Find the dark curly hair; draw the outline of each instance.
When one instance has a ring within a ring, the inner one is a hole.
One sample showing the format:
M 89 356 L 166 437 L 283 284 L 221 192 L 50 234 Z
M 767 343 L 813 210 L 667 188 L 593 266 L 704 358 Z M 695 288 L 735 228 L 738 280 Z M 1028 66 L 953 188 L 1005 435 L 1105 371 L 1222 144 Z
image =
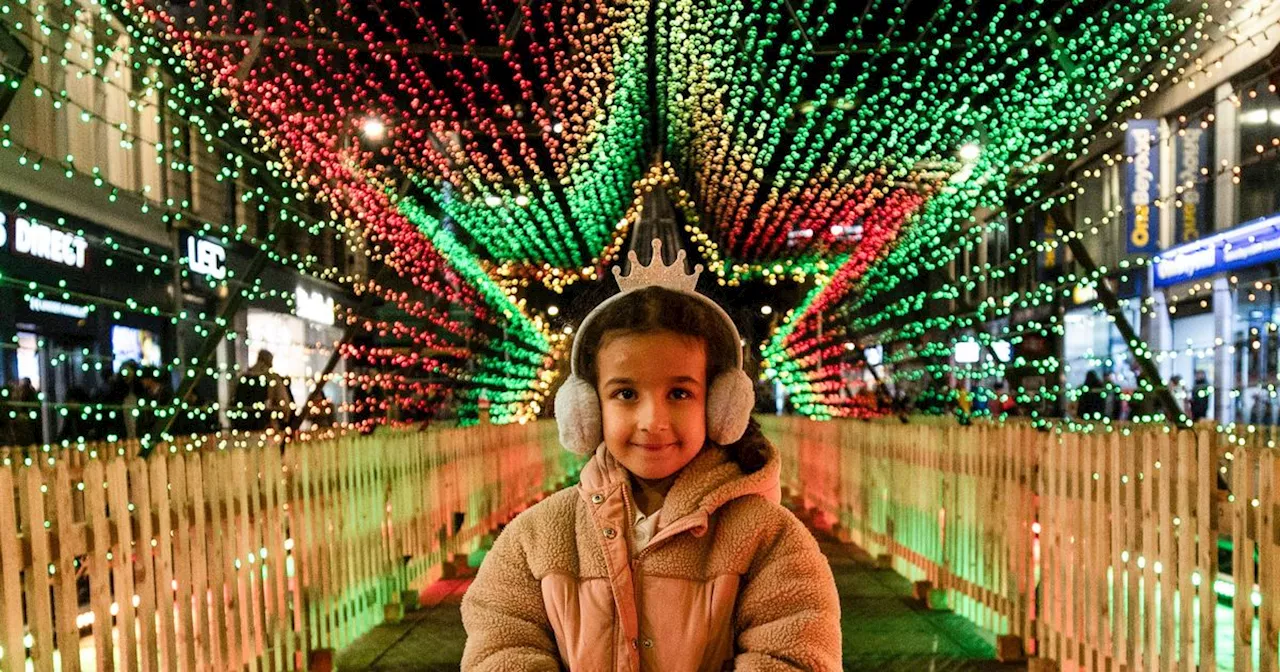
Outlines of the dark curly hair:
M 580 343 L 576 367 L 583 377 L 594 386 L 598 384 L 597 356 L 610 332 L 647 333 L 666 331 L 701 340 L 707 347 L 707 386 L 719 375 L 736 367 L 740 343 L 715 310 L 701 300 L 683 293 L 655 286 L 632 291 L 607 306 L 591 320 L 577 336 Z M 742 438 L 731 444 L 723 446 L 729 457 L 747 474 L 760 470 L 768 461 L 772 448 L 760 430 L 759 424 L 752 417 Z M 707 444 L 715 445 L 708 437 Z

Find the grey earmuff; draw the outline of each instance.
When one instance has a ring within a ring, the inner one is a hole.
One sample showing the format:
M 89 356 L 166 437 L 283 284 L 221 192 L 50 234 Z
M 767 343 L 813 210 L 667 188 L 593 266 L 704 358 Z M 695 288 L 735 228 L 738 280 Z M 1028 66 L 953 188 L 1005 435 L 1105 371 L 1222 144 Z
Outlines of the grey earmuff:
M 708 438 L 721 446 L 737 442 L 746 431 L 754 405 L 754 385 L 744 370 L 739 331 L 728 314 L 712 300 L 692 290 L 693 282 L 686 283 L 690 289 L 665 283 L 651 284 L 690 295 L 710 306 L 722 320 L 733 340 L 736 362 L 732 369 L 716 376 L 709 384 L 706 409 Z M 560 441 L 564 448 L 576 454 L 585 455 L 596 449 L 604 439 L 599 398 L 593 385 L 579 374 L 578 365 L 582 335 L 593 318 L 609 305 L 639 286 L 628 288 L 604 301 L 589 313 L 579 327 L 572 347 L 571 374 L 556 394 L 554 405 Z M 660 262 L 661 241 L 654 240 L 654 264 Z M 680 251 L 677 258 L 682 274 L 684 253 Z M 636 269 L 637 261 L 633 251 L 630 255 L 632 269 Z M 615 267 L 614 273 L 617 277 L 620 271 Z

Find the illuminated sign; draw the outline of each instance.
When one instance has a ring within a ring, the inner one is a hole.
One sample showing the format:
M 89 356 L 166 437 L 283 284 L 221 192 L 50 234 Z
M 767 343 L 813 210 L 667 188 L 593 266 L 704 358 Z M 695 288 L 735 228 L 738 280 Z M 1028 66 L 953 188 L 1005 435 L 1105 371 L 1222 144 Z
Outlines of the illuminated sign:
M 16 217 L 12 219 L 13 225 L 12 238 L 14 252 L 75 268 L 85 268 L 88 242 L 80 235 L 67 232 L 38 223 L 24 217 Z M 6 242 L 8 225 L 10 220 L 7 215 L 0 213 L 0 246 Z
M 335 300 L 318 291 L 312 293 L 300 286 L 295 289 L 295 314 L 299 317 L 318 323 L 328 325 L 335 325 Z
M 217 280 L 223 280 L 227 277 L 226 258 L 226 249 L 219 244 L 190 235 L 187 239 L 187 259 L 190 270 L 198 274 L 212 277 Z
M 1280 260 L 1280 213 L 1255 220 L 1228 231 L 1174 248 L 1160 254 L 1154 261 L 1154 284 L 1158 287 L 1168 286 L 1221 272 L 1250 267 L 1266 262 Z
M 39 312 L 58 315 L 80 319 L 85 319 L 90 311 L 89 307 L 33 297 L 28 300 L 28 308 L 34 312 Z
M 1152 226 L 1158 226 L 1160 209 L 1156 203 L 1158 198 L 1160 150 L 1158 144 L 1158 122 L 1151 120 L 1134 120 L 1127 123 L 1125 154 L 1131 158 L 1126 170 L 1127 199 L 1127 229 L 1126 243 L 1127 253 L 1154 253 L 1157 249 L 1157 237 Z
M 84 268 L 86 261 L 87 241 L 81 236 L 47 226 L 23 217 L 16 217 L 14 221 L 14 248 L 17 252 L 45 260 L 77 268 Z
M 961 364 L 971 364 L 979 361 L 981 349 L 979 343 L 975 341 L 960 341 L 955 344 L 954 354 L 955 362 Z
M 1191 127 L 1182 130 L 1176 143 L 1177 159 L 1177 179 L 1181 192 L 1179 199 L 1182 205 L 1175 210 L 1175 235 L 1178 243 L 1194 241 L 1200 237 L 1200 231 L 1205 228 L 1205 210 L 1201 205 L 1206 196 L 1207 183 L 1202 176 L 1204 170 L 1209 164 L 1209 149 L 1204 130 L 1197 127 Z

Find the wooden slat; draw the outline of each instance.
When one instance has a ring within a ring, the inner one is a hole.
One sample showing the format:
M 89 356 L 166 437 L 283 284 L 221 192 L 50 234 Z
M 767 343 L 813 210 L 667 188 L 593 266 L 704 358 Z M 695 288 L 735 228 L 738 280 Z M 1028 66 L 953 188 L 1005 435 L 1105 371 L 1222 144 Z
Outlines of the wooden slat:
M 25 667 L 24 624 L 22 604 L 22 566 L 20 540 L 15 502 L 15 470 L 20 480 L 24 475 L 20 469 L 7 465 L 0 465 L 0 645 L 6 654 L 0 661 L 4 666 L 5 672 L 24 672 Z
M 308 513 L 305 504 L 305 492 L 301 464 L 301 451 L 295 441 L 287 447 L 284 461 L 289 469 L 289 474 L 282 484 L 285 499 L 289 504 L 286 520 L 288 533 L 293 542 L 289 557 L 293 560 L 294 574 L 289 583 L 289 596 L 293 609 L 292 626 L 293 658 L 291 664 L 294 669 L 298 669 L 309 654 L 308 643 L 312 641 L 309 619 L 311 615 L 304 600 L 304 587 L 308 585 L 308 577 L 311 569 L 307 552 L 310 546 Z
M 1131 483 L 1127 483 L 1129 473 L 1122 456 L 1119 433 L 1112 432 L 1108 434 L 1109 500 L 1109 522 L 1111 538 L 1111 551 L 1109 555 L 1113 574 L 1111 590 L 1112 609 L 1109 624 L 1114 640 L 1113 661 L 1117 670 L 1131 664 L 1128 614 L 1125 604 L 1127 596 L 1126 590 L 1128 539 L 1126 532 L 1132 509 L 1127 506 L 1127 498 L 1131 490 Z M 1128 455 L 1127 449 L 1123 454 Z
M 159 632 L 157 657 L 163 670 L 176 670 L 178 658 L 175 629 L 175 616 L 176 612 L 173 565 L 173 538 L 172 503 L 170 497 L 170 481 L 167 462 L 163 454 L 158 454 L 146 462 L 149 472 L 150 494 L 152 506 L 148 510 L 158 513 L 158 527 L 155 531 L 158 544 L 152 548 L 155 580 L 154 592 Z
M 272 670 L 283 670 L 292 651 L 288 610 L 286 600 L 286 568 L 285 537 L 282 521 L 283 510 L 286 505 L 281 499 L 281 486 L 284 476 L 280 450 L 273 448 L 262 452 L 263 491 L 265 520 L 263 547 L 269 550 L 268 556 L 263 559 L 268 568 L 268 576 L 266 600 L 269 606 L 267 628 L 270 635 L 269 645 L 272 651 Z M 286 652 L 286 641 L 290 646 Z
M 252 576 L 256 564 L 249 562 L 249 554 L 256 552 L 251 543 L 251 532 L 252 522 L 249 518 L 248 503 L 248 480 L 253 477 L 248 471 L 246 450 L 235 450 L 230 452 L 230 458 L 233 490 L 228 498 L 229 507 L 234 511 L 232 518 L 232 543 L 235 550 L 233 562 L 237 610 L 238 642 L 238 659 L 252 672 L 258 672 L 257 651 Z
M 261 669 L 266 645 L 265 618 L 267 607 L 264 597 L 263 561 L 261 557 L 263 522 L 260 509 L 261 478 L 260 473 L 260 458 L 264 451 L 277 449 L 269 441 L 262 450 L 238 451 L 245 459 L 245 478 L 240 492 L 243 523 L 241 530 L 246 539 L 245 552 L 242 556 L 250 595 L 250 621 L 253 632 L 250 669 L 254 672 Z
M 1173 669 L 1177 650 L 1175 637 L 1174 614 L 1176 579 L 1176 553 L 1173 537 L 1174 500 L 1172 491 L 1176 469 L 1173 463 L 1173 452 L 1169 433 L 1151 431 L 1158 449 L 1159 466 L 1154 470 L 1158 476 L 1154 483 L 1158 489 L 1157 494 L 1158 556 L 1162 571 L 1156 577 L 1159 588 L 1159 630 L 1158 669 L 1166 670 Z
M 88 567 L 91 606 L 94 616 L 93 634 L 96 668 L 99 672 L 103 672 L 115 669 L 111 585 L 112 561 L 108 560 L 110 534 L 106 495 L 106 472 L 102 460 L 91 460 L 86 465 L 84 475 L 86 509 L 85 514 L 95 539 Z
M 1277 642 L 1275 621 L 1273 617 L 1274 602 L 1280 594 L 1277 590 L 1274 529 L 1274 506 L 1273 487 L 1274 459 L 1272 451 L 1262 451 L 1259 455 L 1259 475 L 1258 488 L 1259 506 L 1255 508 L 1259 516 L 1257 540 L 1259 557 L 1257 581 L 1263 600 L 1260 611 L 1260 649 L 1259 670 L 1263 672 L 1277 672 L 1276 651 Z
M 1193 635 L 1194 586 L 1192 578 L 1196 571 L 1197 565 L 1194 550 L 1195 525 L 1192 516 L 1192 501 L 1197 489 L 1210 488 L 1210 483 L 1197 483 L 1194 479 L 1195 470 L 1194 433 L 1180 430 L 1177 434 L 1177 484 L 1174 490 L 1177 500 L 1177 514 L 1178 518 L 1177 535 L 1178 550 L 1177 587 L 1179 602 L 1179 619 L 1178 650 L 1179 668 L 1186 672 L 1193 672 L 1196 668 L 1196 650 Z
M 135 593 L 133 560 L 134 546 L 131 516 L 129 508 L 128 468 L 124 457 L 115 457 L 107 464 L 107 476 L 111 517 L 118 542 L 112 546 L 112 572 L 114 603 L 117 611 L 116 630 L 118 635 L 119 669 L 132 672 L 138 669 L 138 648 L 136 615 L 132 600 Z
M 340 625 L 341 596 L 337 593 L 340 584 L 338 563 L 342 544 L 342 512 L 332 498 L 332 487 L 336 481 L 337 471 L 334 467 L 336 445 L 326 443 L 318 452 L 318 486 L 319 520 L 324 527 L 325 541 L 321 544 L 323 572 L 321 590 L 324 600 L 323 616 L 325 620 L 324 637 L 325 646 L 332 648 L 339 647 L 342 640 Z
M 77 672 L 80 668 L 79 641 L 80 637 L 77 625 L 77 618 L 79 610 L 77 588 L 77 558 L 69 549 L 74 547 L 77 527 L 74 515 L 72 497 L 75 490 L 71 479 L 69 461 L 61 458 L 55 464 L 51 489 L 55 503 L 55 511 L 53 532 L 58 537 L 60 552 L 55 561 L 55 572 L 53 579 L 55 589 L 57 645 L 60 668 L 63 672 Z
M 213 614 L 214 604 L 220 599 L 221 585 L 212 582 L 211 573 L 217 557 L 215 540 L 216 528 L 212 526 L 210 502 L 205 483 L 205 457 L 199 453 L 190 453 L 186 459 L 186 470 L 188 481 L 188 495 L 192 505 L 193 531 L 190 562 L 194 600 L 192 622 L 194 645 L 199 669 L 216 668 L 222 661 L 219 635 L 216 631 L 216 618 Z
M 175 655 L 183 672 L 195 672 L 196 646 L 193 613 L 193 601 L 199 596 L 199 604 L 203 604 L 203 594 L 193 590 L 192 549 L 191 533 L 193 528 L 193 522 L 189 516 L 189 503 L 187 469 L 188 460 L 194 458 L 194 454 L 177 453 L 168 458 L 167 475 L 170 486 L 170 497 L 173 510 L 173 527 L 174 531 L 172 563 L 175 585 L 176 624 L 174 633 L 175 643 Z
M 45 495 L 41 492 L 46 482 L 40 460 L 23 470 L 25 475 L 19 486 L 20 498 L 26 505 L 26 518 L 23 531 L 31 550 L 31 563 L 24 574 L 27 600 L 28 625 L 34 640 L 31 655 L 36 672 L 52 672 L 54 663 L 54 630 L 52 608 L 49 591 L 50 540 L 46 524 Z
M 139 633 L 138 641 L 142 672 L 157 672 L 159 668 L 159 644 L 156 631 L 157 621 L 155 592 L 157 580 L 154 561 L 155 547 L 155 533 L 151 513 L 150 477 L 146 462 L 136 458 L 131 458 L 127 461 L 130 485 L 130 496 L 135 506 L 135 518 L 138 524 L 139 536 L 135 541 L 133 559 L 137 572 L 136 593 L 138 597 L 137 618 Z
M 1060 659 L 1061 651 L 1058 626 L 1060 622 L 1058 615 L 1060 607 L 1057 567 L 1057 484 L 1060 474 L 1056 468 L 1058 451 L 1056 446 L 1057 436 L 1049 436 L 1042 453 L 1043 467 L 1040 471 L 1040 482 L 1038 490 L 1040 494 L 1041 550 L 1040 560 L 1042 569 L 1041 576 L 1043 602 L 1040 610 L 1039 637 L 1041 648 L 1039 656 Z
M 1250 599 L 1254 579 L 1253 564 L 1254 544 L 1248 532 L 1251 511 L 1252 485 L 1254 470 L 1252 463 L 1253 451 L 1248 447 L 1242 445 L 1237 447 L 1231 474 L 1232 478 L 1231 485 L 1234 498 L 1233 510 L 1233 570 L 1236 593 L 1234 600 L 1234 621 L 1235 625 L 1234 668 L 1237 672 L 1249 672 L 1253 671 L 1252 650 L 1252 625 L 1254 617 L 1254 608 Z
M 236 598 L 234 588 L 233 566 L 229 559 L 235 557 L 227 530 L 230 524 L 227 520 L 226 493 L 229 487 L 228 454 L 220 451 L 206 454 L 202 462 L 204 491 L 209 512 L 207 561 L 210 592 L 210 622 L 209 635 L 214 669 L 231 669 L 240 667 L 239 650 L 236 636 L 238 619 L 233 608 Z
M 1098 587 L 1105 585 L 1105 574 L 1100 572 L 1099 557 L 1103 537 L 1098 526 L 1099 508 L 1097 504 L 1097 497 L 1101 475 L 1098 458 L 1100 433 L 1091 433 L 1085 437 L 1082 469 L 1081 474 L 1083 507 L 1082 522 L 1082 551 L 1084 555 L 1084 572 L 1081 593 L 1082 600 L 1081 621 L 1085 650 L 1083 667 L 1090 672 L 1097 672 L 1099 656 L 1105 655 L 1104 645 L 1106 634 L 1098 628 L 1102 620 L 1098 600 L 1100 592 Z
M 1064 553 L 1062 560 L 1064 572 L 1064 638 L 1069 646 L 1063 657 L 1063 663 L 1079 665 L 1083 645 L 1079 622 L 1080 608 L 1079 603 L 1083 592 L 1080 585 L 1080 547 L 1083 542 L 1079 527 L 1082 519 L 1080 511 L 1081 495 L 1080 467 L 1082 434 L 1074 433 L 1065 435 L 1066 443 L 1064 453 L 1064 489 L 1062 493 L 1061 522 L 1065 538 L 1062 545 Z
M 1212 525 L 1216 500 L 1213 493 L 1217 491 L 1218 462 L 1214 439 L 1208 430 L 1201 428 L 1196 430 L 1197 480 L 1201 485 L 1198 489 L 1196 498 L 1197 562 L 1201 579 L 1197 595 L 1200 608 L 1200 620 L 1198 628 L 1199 656 L 1200 670 L 1216 666 L 1216 624 L 1213 616 L 1216 606 L 1216 597 L 1213 586 L 1218 570 L 1217 527 Z

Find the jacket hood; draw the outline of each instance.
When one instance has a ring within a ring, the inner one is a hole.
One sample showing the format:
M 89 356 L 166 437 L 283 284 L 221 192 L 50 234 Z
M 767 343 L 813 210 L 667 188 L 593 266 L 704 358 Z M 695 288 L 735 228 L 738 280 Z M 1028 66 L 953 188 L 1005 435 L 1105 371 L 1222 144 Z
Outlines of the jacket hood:
M 730 459 L 725 448 L 709 442 L 680 472 L 667 495 L 662 508 L 663 521 L 674 521 L 694 513 L 709 516 L 732 499 L 758 494 L 774 504 L 781 501 L 780 475 L 780 461 L 776 448 L 770 443 L 768 449 L 768 460 L 761 470 L 745 475 L 738 465 Z M 594 494 L 604 494 L 620 487 L 630 488 L 629 472 L 612 455 L 602 442 L 582 471 L 580 478 L 580 496 L 587 500 Z

